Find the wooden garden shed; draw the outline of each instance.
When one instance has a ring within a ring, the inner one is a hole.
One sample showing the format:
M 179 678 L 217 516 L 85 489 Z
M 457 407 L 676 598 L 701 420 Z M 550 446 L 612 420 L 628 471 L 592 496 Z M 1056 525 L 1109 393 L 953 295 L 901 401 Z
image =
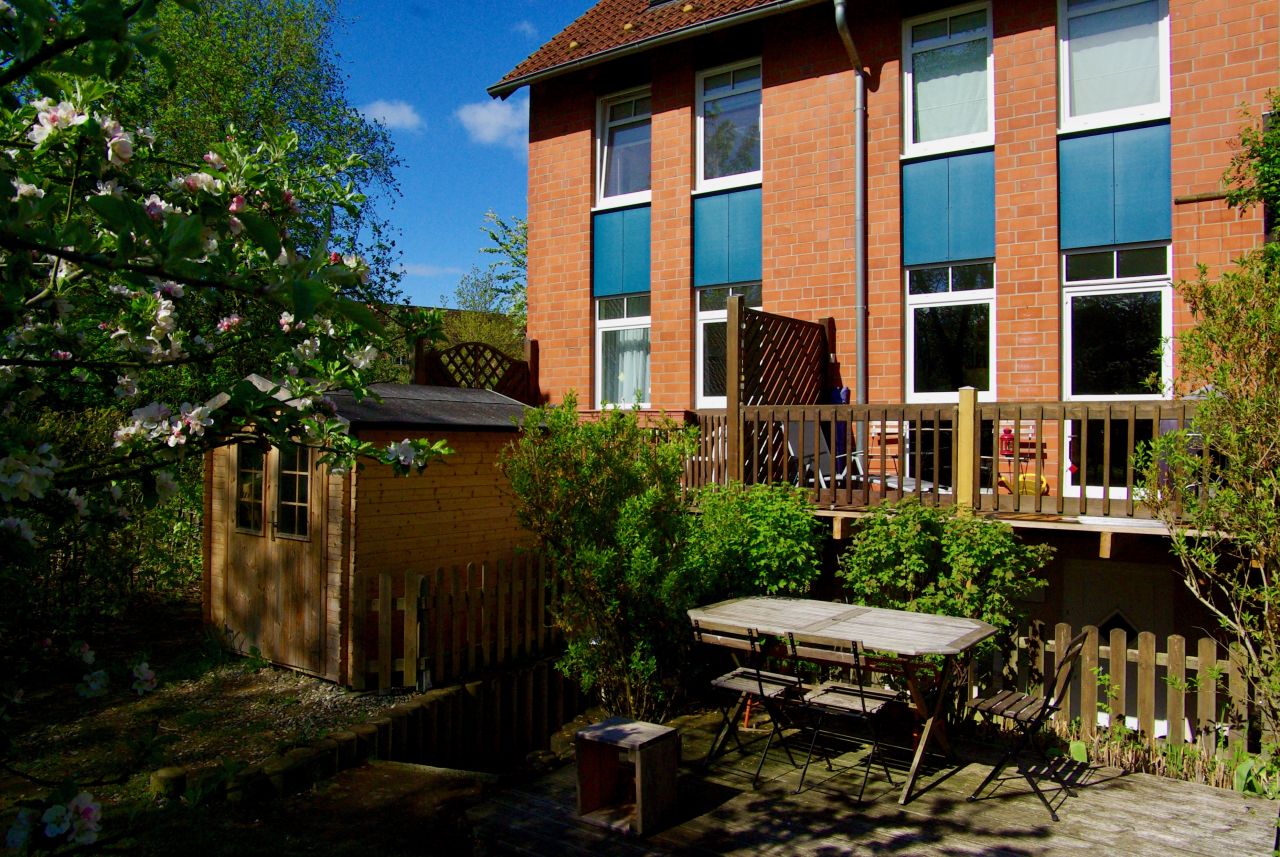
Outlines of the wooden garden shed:
M 484 573 L 493 587 L 497 569 L 511 594 L 521 587 L 530 598 L 522 622 L 533 625 L 534 584 L 512 584 L 505 577 L 530 565 L 524 549 L 532 541 L 517 523 L 509 483 L 496 465 L 502 450 L 514 437 L 526 405 L 491 390 L 405 384 L 381 384 L 373 387 L 379 398 L 357 402 L 348 394 L 335 394 L 338 413 L 350 421 L 352 433 L 381 447 L 407 437 L 445 438 L 455 453 L 431 464 L 421 476 L 397 477 L 388 465 L 370 464 L 341 475 L 315 463 L 315 452 L 303 446 L 266 450 L 245 444 L 209 452 L 205 464 L 204 619 L 241 652 L 256 650 L 267 660 L 356 688 L 421 684 L 431 662 L 430 642 L 454 631 L 425 628 L 418 640 L 416 612 L 434 589 L 458 593 Z

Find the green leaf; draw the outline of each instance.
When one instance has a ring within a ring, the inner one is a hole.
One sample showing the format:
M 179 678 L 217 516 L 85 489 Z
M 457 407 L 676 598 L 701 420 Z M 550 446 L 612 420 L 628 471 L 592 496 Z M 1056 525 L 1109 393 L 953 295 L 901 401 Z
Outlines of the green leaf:
M 244 225 L 246 231 L 254 242 L 266 251 L 270 259 L 274 259 L 279 256 L 282 246 L 277 228 L 273 223 L 257 214 L 244 211 L 236 215 Z
M 1076 740 L 1072 740 L 1069 746 L 1069 754 L 1072 760 L 1081 763 L 1088 763 L 1088 749 L 1087 745 L 1084 741 Z
M 1233 787 L 1235 791 L 1243 793 L 1250 791 L 1251 772 L 1254 762 L 1254 757 L 1248 757 L 1242 761 L 1236 766 L 1233 777 Z
M 141 232 L 150 231 L 150 221 L 143 210 L 136 202 L 108 194 L 92 196 L 87 201 L 88 206 L 94 211 L 116 232 L 136 231 Z
M 299 321 L 311 318 L 314 314 L 317 306 L 323 303 L 329 298 L 330 294 L 328 287 L 322 283 L 312 280 L 300 280 L 292 283 L 292 291 L 293 313 Z
M 203 224 L 198 216 L 189 216 L 169 214 L 165 220 L 165 228 L 168 238 L 167 242 L 168 252 L 171 257 L 188 258 L 198 255 L 203 251 L 203 245 L 201 239 Z

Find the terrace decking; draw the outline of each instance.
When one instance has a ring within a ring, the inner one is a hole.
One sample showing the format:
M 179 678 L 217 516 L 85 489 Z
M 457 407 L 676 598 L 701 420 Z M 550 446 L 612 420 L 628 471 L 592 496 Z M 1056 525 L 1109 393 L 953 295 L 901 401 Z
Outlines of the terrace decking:
M 1002 857 L 1050 857 L 1054 855 L 1260 855 L 1272 853 L 1276 830 L 1277 804 L 1210 787 L 1106 768 L 1074 766 L 1069 776 L 1077 785 L 1077 797 L 1065 797 L 1045 786 L 1062 819 L 1055 824 L 1013 768 L 978 801 L 965 800 L 990 769 L 987 764 L 970 763 L 953 772 L 935 770 L 923 780 L 917 796 L 904 807 L 897 804 L 897 790 L 874 768 L 861 806 L 852 802 L 862 775 L 860 767 L 841 772 L 840 768 L 857 762 L 851 755 L 836 760 L 836 774 L 816 762 L 800 795 L 791 794 L 800 776 L 781 751 L 772 751 L 758 790 L 749 787 L 757 756 L 729 754 L 704 774 L 696 766 L 709 741 L 704 721 L 680 724 L 684 746 L 676 815 L 670 826 L 643 840 L 632 839 L 580 823 L 575 816 L 575 772 L 570 764 L 536 781 L 504 791 L 469 812 L 483 855 L 616 855 L 620 857 L 658 857 L 662 855 L 811 855 L 897 854 L 906 855 L 998 855 Z

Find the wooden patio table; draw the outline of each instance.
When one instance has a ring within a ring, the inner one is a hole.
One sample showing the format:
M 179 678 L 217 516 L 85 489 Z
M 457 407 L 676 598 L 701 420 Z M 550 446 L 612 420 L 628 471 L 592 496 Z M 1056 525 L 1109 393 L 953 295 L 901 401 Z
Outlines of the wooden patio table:
M 949 751 L 941 719 L 957 660 L 977 644 L 995 634 L 996 628 L 980 620 L 809 599 L 770 597 L 749 597 L 729 600 L 688 610 L 691 622 L 712 622 L 772 636 L 784 637 L 789 633 L 799 633 L 824 639 L 837 646 L 859 641 L 865 649 L 911 658 L 934 655 L 944 657 L 945 663 L 936 699 L 931 708 L 915 679 L 916 670 L 908 670 L 910 697 L 923 725 L 910 770 L 899 800 L 902 805 L 909 800 L 929 741 L 937 741 L 945 753 Z

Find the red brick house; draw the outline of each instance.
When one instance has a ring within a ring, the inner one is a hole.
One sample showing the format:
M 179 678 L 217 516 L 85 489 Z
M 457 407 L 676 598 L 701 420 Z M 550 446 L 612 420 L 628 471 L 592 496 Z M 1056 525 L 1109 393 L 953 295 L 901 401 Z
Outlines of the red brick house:
M 704 412 L 726 406 L 726 298 L 804 321 L 833 318 L 839 382 L 853 388 L 853 403 L 946 404 L 971 385 L 984 402 L 1053 403 L 1152 404 L 1169 395 L 1177 353 L 1162 346 L 1191 321 L 1172 284 L 1195 275 L 1197 264 L 1218 271 L 1263 237 L 1263 214 L 1228 210 L 1221 181 L 1247 106 L 1256 116 L 1280 80 L 1280 8 L 1271 0 L 997 0 L 961 3 L 830 0 L 600 0 L 489 90 L 497 98 L 529 89 L 529 336 L 540 344 L 542 392 L 556 402 L 572 388 L 585 408 L 632 401 L 656 409 Z M 1082 519 L 1098 501 L 1111 516 L 1115 489 L 1082 477 L 1071 500 L 1075 450 L 1043 455 L 1058 527 L 1050 536 L 1061 547 L 1044 616 L 1102 624 L 1120 603 L 1132 624 L 1164 634 L 1193 621 L 1154 536 L 1112 536 L 1111 521 L 1091 530 Z M 1009 421 L 1002 411 L 982 420 L 988 462 L 1003 455 Z M 1083 445 L 1083 432 L 1060 415 L 1032 443 Z M 976 498 L 989 508 L 1030 502 L 1003 496 L 993 480 Z M 1125 445 L 1087 441 L 1111 456 L 1110 472 L 1124 469 Z M 1039 491 L 1040 464 L 1027 482 Z M 1131 489 L 1123 513 L 1135 515 Z
M 583 404 L 632 401 L 675 410 L 723 406 L 724 295 L 733 292 L 770 312 L 812 320 L 829 316 L 837 321 L 836 355 L 847 384 L 871 402 L 953 401 L 961 383 L 978 387 L 981 398 L 1008 401 L 1160 397 L 1142 382 L 1152 372 L 1169 381 L 1174 366 L 1151 355 L 1188 319 L 1169 284 L 1193 275 L 1197 263 L 1220 269 L 1263 234 L 1259 211 L 1242 217 L 1224 206 L 1221 181 L 1245 105 L 1258 112 L 1268 88 L 1280 85 L 1280 12 L 1274 2 L 1211 0 L 1057 0 L 963 3 L 867 3 L 821 0 L 601 0 L 489 90 L 501 98 L 527 86 L 531 97 L 529 160 L 529 334 L 541 346 L 541 387 L 554 400 L 574 388 Z

